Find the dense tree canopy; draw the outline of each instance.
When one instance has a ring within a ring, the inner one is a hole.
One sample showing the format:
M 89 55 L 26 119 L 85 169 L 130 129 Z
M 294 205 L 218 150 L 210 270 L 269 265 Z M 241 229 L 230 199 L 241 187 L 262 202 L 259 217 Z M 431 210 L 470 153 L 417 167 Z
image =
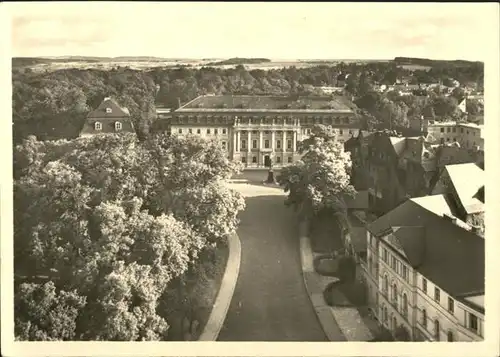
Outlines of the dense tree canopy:
M 205 250 L 221 242 L 236 229 L 238 212 L 245 207 L 243 198 L 222 183 L 240 168 L 230 161 L 216 142 L 195 138 L 184 139 L 158 135 L 140 142 L 134 134 L 122 134 L 79 139 L 41 142 L 30 136 L 16 147 L 14 156 L 15 264 L 16 279 L 25 279 L 16 288 L 16 304 L 33 304 L 33 309 L 17 310 L 16 329 L 19 339 L 154 340 L 167 339 L 169 324 L 157 310 L 159 300 L 173 280 L 183 276 Z M 46 275 L 52 282 L 37 286 L 35 279 Z M 66 333 L 59 327 L 65 320 L 70 327 Z
M 414 83 L 435 83 L 450 78 L 456 79 L 461 83 L 481 83 L 484 71 L 481 64 L 473 63 L 457 65 L 453 64 L 439 64 L 428 70 L 408 70 L 394 62 L 370 62 L 365 64 L 353 63 L 339 63 L 335 65 L 320 65 L 302 68 L 291 67 L 279 69 L 264 70 L 256 69 L 247 71 L 243 66 L 227 69 L 211 67 L 203 67 L 199 69 L 182 66 L 178 68 L 159 68 L 143 71 L 120 67 L 109 70 L 89 69 L 85 70 L 69 69 L 40 73 L 13 70 L 13 107 L 14 139 L 18 143 L 32 133 L 42 140 L 51 139 L 71 139 L 77 136 L 82 126 L 86 114 L 93 109 L 107 96 L 112 96 L 123 106 L 130 110 L 135 127 L 141 139 L 147 138 L 155 117 L 155 105 L 171 108 L 177 108 L 179 102 L 184 103 L 202 94 L 268 94 L 283 95 L 298 94 L 321 95 L 320 86 L 336 86 L 339 73 L 346 73 L 350 74 L 346 81 L 347 89 L 355 98 L 361 98 L 369 94 L 374 83 L 393 85 L 397 80 L 406 79 Z M 373 115 L 378 115 L 374 103 L 359 107 L 368 110 Z
M 310 137 L 300 143 L 299 150 L 303 155 L 301 160 L 282 169 L 277 179 L 280 184 L 288 194 L 286 203 L 300 210 L 301 214 L 307 217 L 326 209 L 331 210 L 344 217 L 347 209 L 344 199 L 345 195 L 354 195 L 355 191 L 350 182 L 350 175 L 351 165 L 350 154 L 344 151 L 341 143 L 337 142 L 335 135 L 331 127 L 319 125 L 314 127 Z

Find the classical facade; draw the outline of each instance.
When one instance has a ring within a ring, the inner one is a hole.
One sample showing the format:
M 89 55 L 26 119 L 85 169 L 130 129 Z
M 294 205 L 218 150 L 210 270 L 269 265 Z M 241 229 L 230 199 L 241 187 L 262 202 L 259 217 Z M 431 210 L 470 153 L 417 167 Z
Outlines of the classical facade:
M 426 341 L 479 341 L 484 339 L 484 239 L 474 227 L 454 216 L 452 208 L 444 195 L 432 195 L 409 200 L 367 226 L 367 255 L 365 275 L 368 288 L 368 298 L 369 304 L 380 324 L 386 327 L 399 340 Z
M 109 97 L 106 97 L 97 108 L 89 113 L 80 132 L 80 137 L 83 137 L 102 134 L 111 134 L 123 132 L 129 132 L 136 133 L 130 116 L 129 110 L 120 106 L 115 100 Z
M 274 166 L 280 167 L 294 162 L 301 157 L 297 151 L 297 143 L 308 137 L 314 124 L 330 125 L 336 129 L 339 141 L 343 142 L 358 133 L 360 122 L 346 99 L 339 97 L 289 97 L 279 96 L 205 95 L 197 98 L 175 110 L 167 113 L 161 109 L 157 110 L 159 120 L 165 121 L 161 129 L 174 135 L 199 135 L 204 137 L 218 139 L 230 158 L 243 162 L 247 168 L 256 168 Z

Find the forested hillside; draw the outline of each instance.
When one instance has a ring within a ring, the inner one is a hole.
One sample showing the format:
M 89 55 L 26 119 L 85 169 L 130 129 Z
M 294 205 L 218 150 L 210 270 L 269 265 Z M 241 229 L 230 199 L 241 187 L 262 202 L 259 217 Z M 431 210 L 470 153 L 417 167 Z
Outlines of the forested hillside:
M 142 139 L 147 136 L 155 116 L 155 106 L 176 108 L 179 100 L 183 103 L 203 94 L 257 94 L 288 95 L 292 94 L 313 95 L 321 94 L 319 86 L 337 86 L 337 76 L 341 73 L 350 73 L 347 82 L 347 89 L 359 108 L 374 117 L 374 121 L 383 125 L 387 117 L 402 123 L 410 116 L 421 114 L 426 106 L 432 105 L 434 113 L 452 116 L 455 104 L 452 99 L 442 99 L 438 93 L 436 98 L 424 101 L 418 96 L 403 98 L 391 98 L 387 95 L 374 92 L 373 87 L 377 84 L 394 84 L 398 79 L 405 78 L 418 83 L 432 83 L 452 78 L 464 83 L 468 82 L 483 83 L 483 66 L 473 63 L 467 66 L 442 66 L 426 71 L 411 71 L 398 66 L 392 62 L 372 62 L 367 64 L 341 63 L 335 66 L 319 66 L 304 68 L 289 67 L 276 70 L 247 70 L 241 65 L 227 69 L 208 67 L 197 69 L 188 67 L 172 68 L 158 68 L 146 71 L 133 70 L 126 67 L 119 67 L 108 71 L 93 69 L 67 69 L 39 74 L 26 70 L 13 69 L 13 126 L 15 143 L 31 134 L 42 140 L 50 139 L 73 138 L 77 136 L 87 113 L 98 105 L 105 96 L 112 96 L 123 106 L 129 108 L 139 135 Z

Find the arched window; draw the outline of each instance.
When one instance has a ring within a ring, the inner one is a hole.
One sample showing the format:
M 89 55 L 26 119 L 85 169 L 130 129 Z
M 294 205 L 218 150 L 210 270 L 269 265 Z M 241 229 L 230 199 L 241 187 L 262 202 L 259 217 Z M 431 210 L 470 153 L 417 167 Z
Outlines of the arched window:
M 99 122 L 95 122 L 95 125 L 94 123 L 95 130 L 102 130 L 102 124 Z
M 408 301 L 407 294 L 405 293 L 403 293 L 402 300 L 402 312 L 404 317 L 408 317 Z
M 439 341 L 440 339 L 440 325 L 439 320 L 436 319 L 434 322 L 434 337 L 436 341 Z
M 392 300 L 393 304 L 397 307 L 398 299 L 398 295 L 397 286 L 393 281 L 392 286 Z
M 122 128 L 122 123 L 120 122 L 115 122 L 115 130 L 121 130 Z
M 394 332 L 397 328 L 397 321 L 395 316 L 393 316 L 392 319 L 392 329 Z
M 452 331 L 448 331 L 447 336 L 447 341 L 449 342 L 453 342 L 454 340 L 454 335 Z
M 388 278 L 386 273 L 383 278 L 383 289 L 384 293 L 388 293 Z
M 422 312 L 422 324 L 425 329 L 427 329 L 427 313 L 425 309 L 423 309 Z

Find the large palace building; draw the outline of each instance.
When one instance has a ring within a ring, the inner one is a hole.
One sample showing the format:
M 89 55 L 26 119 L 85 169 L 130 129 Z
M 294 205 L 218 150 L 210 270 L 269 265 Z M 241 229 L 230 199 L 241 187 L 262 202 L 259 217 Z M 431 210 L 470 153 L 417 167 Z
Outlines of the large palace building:
M 297 143 L 307 137 L 315 124 L 331 125 L 337 132 L 339 141 L 343 142 L 356 134 L 360 128 L 360 121 L 350 106 L 350 102 L 342 97 L 299 97 L 223 95 L 206 95 L 198 97 L 173 111 L 158 108 L 157 113 L 162 129 L 174 135 L 197 135 L 219 139 L 223 148 L 228 151 L 228 156 L 233 159 L 242 161 L 247 168 L 268 167 L 272 165 L 278 167 L 292 163 L 300 158 L 297 149 Z

